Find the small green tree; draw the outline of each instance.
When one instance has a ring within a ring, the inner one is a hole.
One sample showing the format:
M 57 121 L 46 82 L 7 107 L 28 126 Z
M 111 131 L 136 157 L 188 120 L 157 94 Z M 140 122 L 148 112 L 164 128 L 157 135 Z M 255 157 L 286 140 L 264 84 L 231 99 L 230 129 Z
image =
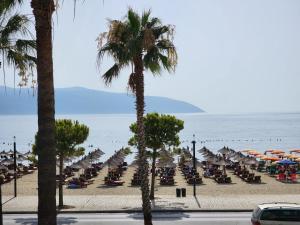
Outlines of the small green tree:
M 83 155 L 85 150 L 83 147 L 77 146 L 84 142 L 87 138 L 89 134 L 89 129 L 85 124 L 81 124 L 77 121 L 73 121 L 68 119 L 60 119 L 55 121 L 55 125 L 56 155 L 59 160 L 59 173 L 60 177 L 59 184 L 59 208 L 63 207 L 63 179 L 64 181 L 63 175 L 64 159 L 74 156 L 76 157 Z M 36 154 L 38 152 L 34 144 L 33 148 L 33 152 Z
M 145 137 L 145 146 L 153 151 L 150 155 L 152 159 L 152 171 L 151 184 L 150 199 L 154 199 L 154 193 L 155 171 L 155 167 L 156 161 L 158 154 L 158 150 L 167 146 L 179 146 L 180 142 L 178 134 L 184 127 L 184 121 L 177 119 L 175 116 L 155 113 L 149 113 L 144 117 Z M 129 145 L 137 145 L 138 131 L 137 127 L 137 123 L 130 124 L 130 130 L 135 134 L 129 141 Z

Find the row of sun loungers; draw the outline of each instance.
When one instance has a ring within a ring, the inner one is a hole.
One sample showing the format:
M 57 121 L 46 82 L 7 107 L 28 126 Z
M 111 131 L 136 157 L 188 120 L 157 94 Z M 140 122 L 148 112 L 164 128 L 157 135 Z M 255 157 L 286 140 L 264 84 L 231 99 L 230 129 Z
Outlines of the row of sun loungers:
M 174 185 L 175 183 L 174 179 L 175 173 L 175 169 L 173 168 L 164 167 L 159 170 L 160 184 L 161 185 Z
M 70 168 L 67 167 L 64 171 L 64 178 L 68 179 L 67 178 L 72 177 L 71 179 L 63 182 L 68 185 L 66 186 L 70 189 L 84 188 L 93 183 L 94 181 L 94 177 L 98 176 L 98 172 L 103 168 L 103 164 L 100 162 L 101 163 L 92 164 L 91 167 L 88 168 L 84 170 L 84 173 L 79 175 L 79 177 L 73 177 L 71 176 L 74 176 L 74 172 L 78 172 L 78 169 Z M 59 180 L 59 174 L 57 177 L 58 177 Z
M 201 184 L 203 183 L 202 178 L 198 172 L 196 172 L 194 173 L 193 169 L 191 167 L 182 165 L 181 168 L 182 173 L 186 180 L 188 184 Z
M 104 179 L 106 185 L 111 186 L 119 186 L 124 184 L 125 182 L 120 180 L 122 176 L 124 171 L 127 170 L 127 162 L 123 162 L 115 168 L 109 170 L 107 175 Z
M 251 173 L 247 170 L 246 169 L 242 169 L 239 167 L 234 170 L 234 174 L 241 178 L 243 180 L 249 183 L 261 183 L 261 176 L 258 176 L 253 173 Z
M 14 170 L 13 165 L 9 165 L 8 167 L 7 165 L 7 169 L 0 169 L 0 184 L 8 183 L 14 179 Z M 16 172 L 16 176 L 17 178 L 21 178 L 24 175 L 31 174 L 38 168 L 32 164 L 28 165 L 30 166 L 25 166 L 21 164 L 18 164 Z
M 219 169 L 218 167 L 212 167 L 208 169 L 206 168 L 204 168 L 205 171 L 203 175 L 206 178 L 211 178 L 215 180 L 218 184 L 228 184 L 232 183 L 231 177 L 229 176 L 227 175 L 229 174 L 224 173 L 224 171 Z

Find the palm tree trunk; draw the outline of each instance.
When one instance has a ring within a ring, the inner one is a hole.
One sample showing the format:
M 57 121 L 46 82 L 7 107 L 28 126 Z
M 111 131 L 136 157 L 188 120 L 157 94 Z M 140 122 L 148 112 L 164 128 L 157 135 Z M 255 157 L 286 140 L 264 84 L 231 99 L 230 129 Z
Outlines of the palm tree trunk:
M 59 173 L 60 177 L 59 182 L 59 208 L 62 208 L 63 206 L 63 180 L 64 182 L 63 173 L 63 156 L 61 153 L 59 156 Z
M 35 19 L 35 23 L 37 47 L 37 67 L 38 89 L 38 131 L 37 142 L 38 164 L 38 225 L 56 225 L 56 176 L 55 178 L 56 170 L 55 141 L 55 119 L 53 73 L 52 48 L 52 15 L 55 8 L 53 0 L 32 0 L 31 5 Z
M 144 217 L 144 225 L 152 225 L 152 221 L 151 206 L 149 192 L 149 186 L 148 171 L 149 167 L 146 155 L 145 147 L 144 124 L 143 120 L 144 108 L 144 84 L 143 65 L 142 56 L 138 56 L 134 61 L 134 63 L 136 78 L 136 109 L 137 117 L 138 139 L 139 166 L 142 175 L 141 182 L 142 202 L 142 206 Z
M 156 158 L 157 150 L 155 149 L 153 149 L 153 158 L 152 163 L 152 167 L 151 171 L 152 169 L 151 183 L 150 198 L 152 201 L 154 198 L 154 193 L 155 177 L 155 171 L 156 167 L 155 166 L 156 162 Z

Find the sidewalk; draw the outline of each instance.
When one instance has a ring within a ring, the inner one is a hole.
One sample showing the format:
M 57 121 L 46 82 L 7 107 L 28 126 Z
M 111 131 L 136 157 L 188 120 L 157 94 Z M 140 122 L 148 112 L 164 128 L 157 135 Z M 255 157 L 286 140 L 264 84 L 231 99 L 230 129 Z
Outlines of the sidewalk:
M 258 203 L 273 202 L 293 202 L 300 203 L 300 195 L 255 195 L 245 195 L 237 196 L 239 195 L 225 196 L 206 196 L 198 195 L 197 198 L 190 196 L 183 198 L 178 198 L 168 195 L 158 195 L 152 205 L 154 210 L 200 210 L 252 210 Z M 136 211 L 141 209 L 142 202 L 140 196 L 100 195 L 80 195 L 76 196 L 66 195 L 64 198 L 64 204 L 67 205 L 74 206 L 70 209 L 61 210 L 64 211 L 110 211 Z M 37 211 L 37 196 L 21 196 L 14 198 L 11 196 L 3 196 L 3 212 L 30 212 Z

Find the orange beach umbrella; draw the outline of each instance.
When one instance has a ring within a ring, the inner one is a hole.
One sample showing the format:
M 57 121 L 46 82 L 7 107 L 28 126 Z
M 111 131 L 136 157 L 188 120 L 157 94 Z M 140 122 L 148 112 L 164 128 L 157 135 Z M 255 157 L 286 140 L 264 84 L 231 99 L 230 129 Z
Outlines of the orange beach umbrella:
M 278 154 L 285 153 L 285 151 L 281 150 L 273 150 L 272 149 L 271 154 Z
M 254 150 L 250 150 L 252 149 L 248 150 L 243 150 L 239 152 L 243 152 L 247 153 L 251 151 L 256 151 Z
M 297 150 L 291 150 L 290 153 L 294 153 L 292 152 L 296 153 L 300 153 L 300 149 L 295 149 Z
M 290 159 L 295 159 L 300 158 L 300 156 L 299 155 L 295 155 L 291 154 L 291 155 L 287 157 Z
M 267 156 L 260 159 L 265 160 L 277 161 L 280 160 L 280 159 L 276 157 Z

